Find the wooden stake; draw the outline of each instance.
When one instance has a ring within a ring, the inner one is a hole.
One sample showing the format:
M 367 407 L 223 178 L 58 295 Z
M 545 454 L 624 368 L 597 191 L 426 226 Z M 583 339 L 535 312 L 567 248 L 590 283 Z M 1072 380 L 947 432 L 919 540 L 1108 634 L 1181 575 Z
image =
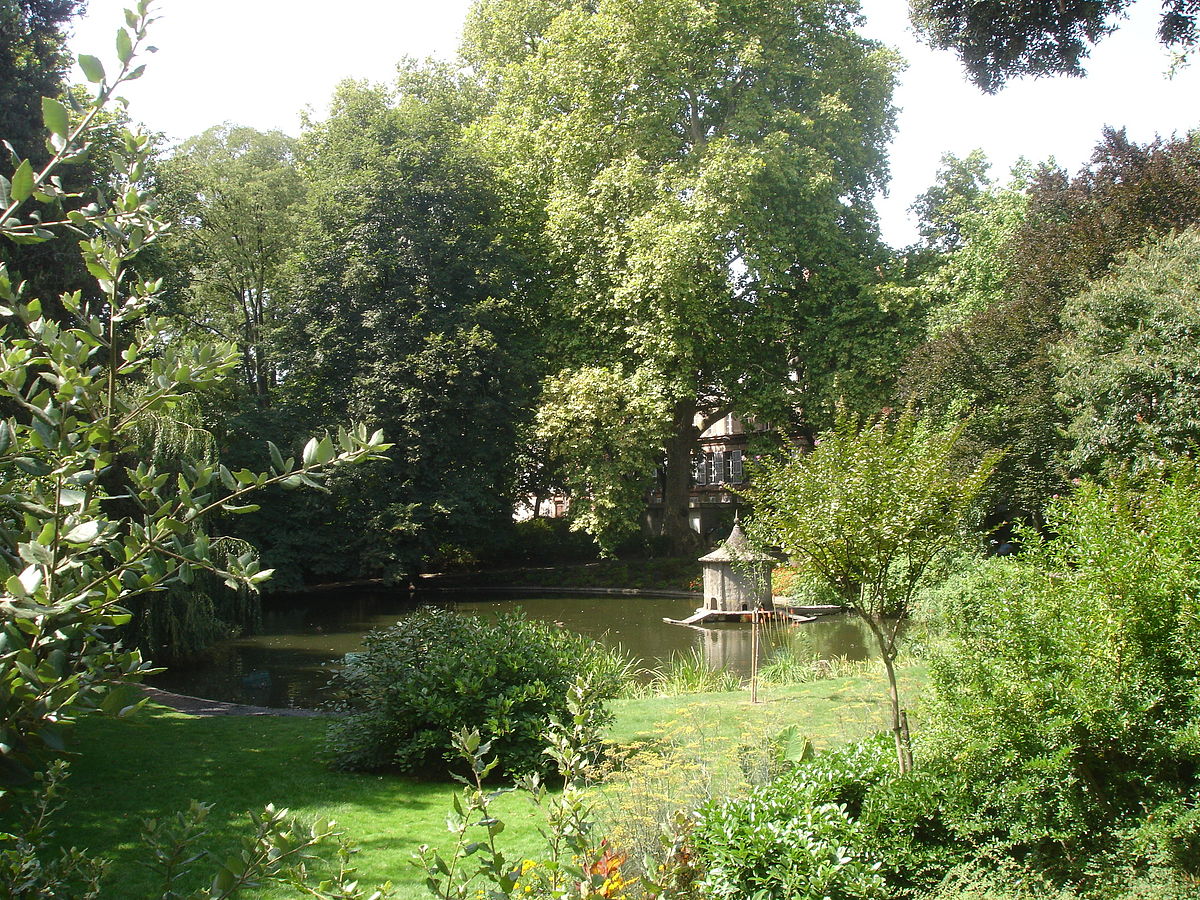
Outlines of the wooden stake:
M 759 636 L 759 614 L 761 610 L 757 608 L 753 611 L 752 618 L 752 649 L 751 672 L 751 700 L 752 704 L 758 704 L 758 658 Z

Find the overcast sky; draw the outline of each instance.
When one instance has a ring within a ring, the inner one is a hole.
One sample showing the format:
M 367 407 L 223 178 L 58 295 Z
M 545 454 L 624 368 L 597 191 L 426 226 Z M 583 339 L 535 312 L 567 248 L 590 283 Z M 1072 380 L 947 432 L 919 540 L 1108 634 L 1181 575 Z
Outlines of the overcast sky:
M 334 4 L 312 0 L 160 0 L 151 40 L 161 51 L 150 59 L 145 78 L 127 89 L 132 117 L 178 141 L 222 121 L 298 133 L 300 111 L 308 106 L 320 114 L 337 83 L 346 78 L 389 80 L 397 60 L 404 56 L 453 58 L 469 0 L 349 0 Z M 1046 79 L 1017 82 L 990 98 L 965 82 L 954 56 L 924 49 L 910 34 L 904 0 L 863 0 L 867 34 L 899 50 L 909 62 L 895 98 L 902 115 L 891 153 L 892 183 L 889 197 L 879 203 L 885 239 L 897 247 L 915 240 L 915 227 L 906 209 L 932 182 L 941 154 L 982 148 L 1002 175 L 1020 155 L 1037 162 L 1052 157 L 1072 170 L 1085 162 L 1105 125 L 1124 127 L 1140 142 L 1200 126 L 1200 63 L 1169 80 L 1165 75 L 1170 59 L 1154 38 L 1159 0 L 1138 0 L 1129 21 L 1095 50 L 1086 79 Z M 88 15 L 76 25 L 72 49 L 112 60 L 113 35 L 129 0 L 90 0 Z

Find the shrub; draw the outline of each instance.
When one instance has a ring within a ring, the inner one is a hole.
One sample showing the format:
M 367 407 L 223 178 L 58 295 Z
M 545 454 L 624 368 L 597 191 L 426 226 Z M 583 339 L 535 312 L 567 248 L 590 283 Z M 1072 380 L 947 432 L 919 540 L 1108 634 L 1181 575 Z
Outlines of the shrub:
M 896 763 L 889 752 L 889 741 L 876 738 L 802 763 L 790 772 L 738 799 L 711 802 L 701 809 L 689 841 L 705 873 L 700 885 L 705 897 L 786 897 L 792 900 L 848 900 L 886 896 L 880 861 L 869 851 L 870 833 L 859 819 L 868 789 L 893 775 Z
M 547 768 L 541 737 L 549 718 L 566 716 L 565 697 L 577 673 L 593 673 L 596 701 L 614 697 L 620 689 L 620 670 L 612 666 L 608 651 L 582 636 L 516 615 L 499 616 L 493 622 L 436 608 L 423 608 L 389 628 L 372 631 L 364 638 L 365 652 L 347 655 L 345 667 L 334 677 L 333 685 L 343 696 L 344 718 L 331 725 L 326 742 L 333 766 L 346 770 L 394 770 L 422 775 L 442 774 L 456 758 L 449 735 L 453 729 L 477 728 L 510 774 Z
M 566 519 L 535 518 L 514 523 L 510 545 L 501 552 L 495 562 L 510 563 L 516 561 L 545 565 L 578 562 L 589 562 L 597 559 L 598 549 L 593 538 L 585 532 L 571 530 Z
M 1038 869 L 1064 883 L 1084 884 L 1130 848 L 1125 834 L 1145 822 L 1149 811 L 1200 788 L 1200 750 L 1194 737 L 1200 690 L 1196 597 L 1200 595 L 1200 527 L 1194 512 L 1200 504 L 1200 483 L 1191 464 L 1169 478 L 1128 486 L 1102 487 L 1085 482 L 1074 496 L 1051 506 L 1047 520 L 1057 538 L 1045 541 L 1028 534 L 1021 556 L 987 561 L 965 584 L 958 601 L 944 609 L 947 642 L 931 666 L 933 685 L 926 740 L 929 766 L 960 778 L 970 799 L 955 827 L 965 840 Z M 1175 846 L 1186 846 L 1187 824 L 1181 820 Z

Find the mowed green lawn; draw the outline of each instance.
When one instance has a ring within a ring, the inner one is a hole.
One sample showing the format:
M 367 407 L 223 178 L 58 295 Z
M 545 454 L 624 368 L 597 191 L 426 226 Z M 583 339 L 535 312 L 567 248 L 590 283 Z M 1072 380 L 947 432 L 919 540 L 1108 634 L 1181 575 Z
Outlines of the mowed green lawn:
M 445 818 L 455 786 L 451 783 L 417 781 L 401 777 L 336 773 L 324 768 L 320 756 L 326 722 L 316 718 L 258 717 L 190 717 L 157 706 L 131 720 L 87 719 L 80 724 L 59 834 L 63 844 L 84 847 L 113 859 L 103 897 L 116 899 L 157 897 L 154 874 L 139 864 L 140 827 L 143 819 L 173 815 L 194 799 L 212 803 L 207 846 L 219 853 L 232 851 L 238 837 L 252 833 L 246 811 L 273 803 L 308 821 L 335 821 L 361 850 L 355 859 L 361 881 L 371 884 L 392 881 L 406 899 L 426 896 L 423 873 L 409 863 L 420 843 L 446 844 Z M 760 691 L 760 704 L 751 705 L 748 692 L 616 701 L 610 739 L 619 745 L 663 740 L 667 732 L 696 742 L 697 752 L 761 738 L 794 724 L 819 747 L 837 745 L 885 727 L 885 686 L 881 677 L 870 675 Z M 526 798 L 513 793 L 499 800 L 498 813 L 508 823 L 501 842 L 511 859 L 538 855 L 537 815 Z M 924 682 L 921 671 L 909 671 L 904 683 L 911 697 L 919 694 Z M 199 866 L 210 878 L 216 866 Z

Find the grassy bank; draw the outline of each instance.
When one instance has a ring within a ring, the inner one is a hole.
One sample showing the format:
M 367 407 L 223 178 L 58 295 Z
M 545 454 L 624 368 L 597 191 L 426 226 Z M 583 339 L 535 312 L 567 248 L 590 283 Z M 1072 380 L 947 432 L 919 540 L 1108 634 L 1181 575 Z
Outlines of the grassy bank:
M 362 850 L 357 858 L 361 878 L 369 884 L 391 879 L 406 898 L 426 897 L 422 874 L 408 862 L 418 844 L 442 842 L 453 785 L 386 776 L 331 773 L 319 761 L 324 722 L 309 718 L 245 717 L 196 718 L 157 708 L 130 721 L 91 719 L 80 723 L 77 743 L 82 755 L 74 762 L 60 836 L 67 843 L 91 849 L 114 859 L 104 896 L 120 900 L 155 896 L 153 875 L 138 864 L 139 824 L 145 817 L 171 815 L 195 798 L 216 804 L 210 819 L 210 846 L 218 852 L 231 850 L 238 835 L 250 833 L 245 811 L 273 802 L 308 820 L 336 820 Z M 705 748 L 732 747 L 796 724 L 818 746 L 832 746 L 879 730 L 884 720 L 882 678 L 871 675 L 762 691 L 760 704 L 751 706 L 748 692 L 617 701 L 610 738 L 619 745 L 683 740 Z M 511 794 L 501 800 L 500 813 L 510 824 L 503 837 L 508 852 L 529 855 L 540 845 L 526 799 Z M 913 694 L 919 693 L 923 674 L 916 670 L 907 681 Z

